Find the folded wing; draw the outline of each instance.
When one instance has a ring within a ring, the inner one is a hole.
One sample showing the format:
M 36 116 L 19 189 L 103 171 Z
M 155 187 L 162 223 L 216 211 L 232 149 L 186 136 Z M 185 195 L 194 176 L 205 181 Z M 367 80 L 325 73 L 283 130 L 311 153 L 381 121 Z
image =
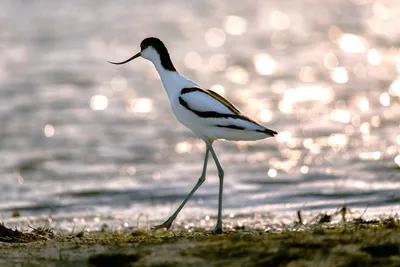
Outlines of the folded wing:
M 255 121 L 246 116 L 238 109 L 226 99 L 213 91 L 209 90 L 206 90 L 197 87 L 187 88 L 182 89 L 179 99 L 179 102 L 183 107 L 197 115 L 201 119 L 207 119 L 207 125 L 234 131 L 251 131 L 265 134 L 268 136 L 274 136 L 276 132 L 266 128 Z

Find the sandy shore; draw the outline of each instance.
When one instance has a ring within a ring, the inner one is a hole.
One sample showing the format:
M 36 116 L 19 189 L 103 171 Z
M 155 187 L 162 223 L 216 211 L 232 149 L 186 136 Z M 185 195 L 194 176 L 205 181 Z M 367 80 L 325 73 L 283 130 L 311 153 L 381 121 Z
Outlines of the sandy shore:
M 0 266 L 144 266 L 400 266 L 400 221 L 394 217 L 382 220 L 370 221 L 356 220 L 338 225 L 333 225 L 321 223 L 304 228 L 285 230 L 280 232 L 254 231 L 239 230 L 226 232 L 220 235 L 199 229 L 190 232 L 186 231 L 151 231 L 135 230 L 125 233 L 114 232 L 80 233 L 69 235 L 55 234 L 51 229 L 39 228 L 26 233 L 0 226 Z

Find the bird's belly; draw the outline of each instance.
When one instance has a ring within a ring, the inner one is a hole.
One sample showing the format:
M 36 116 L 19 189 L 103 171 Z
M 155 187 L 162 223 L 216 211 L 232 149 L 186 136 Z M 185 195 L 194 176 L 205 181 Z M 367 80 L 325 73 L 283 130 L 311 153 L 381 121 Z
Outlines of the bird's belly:
M 172 109 L 178 121 L 188 128 L 196 135 L 200 138 L 204 140 L 209 141 L 217 139 L 210 131 L 210 127 L 207 123 L 206 119 L 204 119 L 193 113 L 182 106 L 176 100 L 176 103 L 171 103 Z

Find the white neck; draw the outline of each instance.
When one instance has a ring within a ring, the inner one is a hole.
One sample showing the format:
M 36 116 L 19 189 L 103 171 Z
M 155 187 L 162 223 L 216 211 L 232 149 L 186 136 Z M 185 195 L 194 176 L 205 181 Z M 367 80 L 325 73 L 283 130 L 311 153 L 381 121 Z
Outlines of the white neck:
M 163 86 L 166 91 L 168 96 L 170 99 L 175 96 L 177 96 L 180 92 L 182 88 L 196 86 L 198 85 L 192 81 L 189 80 L 182 76 L 176 71 L 165 70 L 161 63 L 159 56 L 157 59 L 152 59 L 151 61 L 154 65 L 159 75 L 162 82 Z

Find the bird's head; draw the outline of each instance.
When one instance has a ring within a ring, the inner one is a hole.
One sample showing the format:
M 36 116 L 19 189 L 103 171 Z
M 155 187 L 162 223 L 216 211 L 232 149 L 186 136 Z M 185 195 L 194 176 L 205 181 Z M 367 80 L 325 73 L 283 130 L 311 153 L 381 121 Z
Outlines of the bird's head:
M 140 45 L 141 51 L 135 55 L 128 59 L 122 62 L 108 62 L 110 63 L 118 65 L 124 64 L 138 57 L 142 57 L 154 63 L 160 62 L 163 67 L 170 70 L 175 70 L 170 59 L 168 51 L 163 42 L 159 39 L 155 37 L 148 37 L 143 40 Z

